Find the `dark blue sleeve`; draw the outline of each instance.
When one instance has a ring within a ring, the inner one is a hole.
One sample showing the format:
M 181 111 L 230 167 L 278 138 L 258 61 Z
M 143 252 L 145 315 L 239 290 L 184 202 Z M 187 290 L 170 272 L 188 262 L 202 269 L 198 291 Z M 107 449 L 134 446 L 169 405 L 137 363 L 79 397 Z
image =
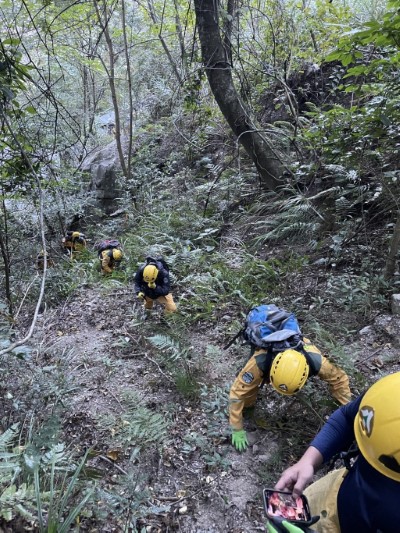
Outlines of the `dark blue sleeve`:
M 143 268 L 139 269 L 141 270 L 138 270 L 135 276 L 134 287 L 134 291 L 137 295 L 140 292 L 144 292 L 143 273 Z
M 342 451 L 346 451 L 355 439 L 354 430 L 354 420 L 357 414 L 362 397 L 362 395 L 351 402 L 341 407 L 334 412 L 320 431 L 311 443 L 312 446 L 318 449 L 323 456 L 325 463 L 329 460 L 336 454 Z
M 169 272 L 164 269 L 162 269 L 159 273 L 157 277 L 156 283 L 156 287 L 155 292 L 157 296 L 164 296 L 170 293 L 170 285 Z

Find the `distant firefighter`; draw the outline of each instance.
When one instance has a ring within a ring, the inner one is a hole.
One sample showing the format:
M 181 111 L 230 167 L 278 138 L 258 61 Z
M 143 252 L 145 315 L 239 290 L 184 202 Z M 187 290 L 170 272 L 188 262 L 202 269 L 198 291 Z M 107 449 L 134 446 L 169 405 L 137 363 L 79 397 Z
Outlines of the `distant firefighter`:
M 120 244 L 118 240 L 114 239 L 106 239 L 97 244 L 95 247 L 98 252 L 98 256 L 100 260 L 101 272 L 103 275 L 107 275 L 111 274 L 114 270 L 118 268 L 120 264 L 123 257 L 123 254 L 120 248 Z
M 67 231 L 65 235 L 62 240 L 62 245 L 66 254 L 72 258 L 76 258 L 79 253 L 86 248 L 86 238 L 84 234 L 80 232 L 76 231 Z
M 44 259 L 46 255 L 47 261 L 47 267 L 50 267 L 54 265 L 53 261 L 52 261 L 47 252 L 46 253 L 42 250 L 37 254 L 36 261 L 37 270 L 42 271 L 44 270 Z
M 154 301 L 157 301 L 163 305 L 166 313 L 172 313 L 176 311 L 177 307 L 170 292 L 170 282 L 169 267 L 162 257 L 154 259 L 148 256 L 144 265 L 136 272 L 135 279 L 135 292 L 137 297 L 144 302 L 144 308 L 148 313 L 152 309 Z

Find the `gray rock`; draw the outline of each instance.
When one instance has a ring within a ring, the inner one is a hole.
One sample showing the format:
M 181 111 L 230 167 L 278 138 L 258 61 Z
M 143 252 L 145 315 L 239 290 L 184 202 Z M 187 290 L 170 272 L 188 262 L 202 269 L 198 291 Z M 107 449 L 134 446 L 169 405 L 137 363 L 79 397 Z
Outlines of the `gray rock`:
M 366 326 L 359 331 L 359 335 L 362 336 L 369 335 L 373 334 L 374 330 L 372 326 Z
M 115 211 L 116 206 L 115 201 L 121 194 L 117 180 L 121 168 L 115 140 L 106 146 L 96 150 L 85 159 L 81 168 L 83 172 L 90 173 L 91 179 L 88 191 L 94 193 L 95 202 L 99 204 L 107 213 L 111 213 Z
M 400 346 L 400 316 L 394 315 L 381 315 L 376 318 L 374 323 L 376 330 L 386 337 L 387 340 L 391 342 L 394 347 L 399 348 Z
M 400 294 L 394 294 L 392 295 L 391 306 L 391 310 L 393 315 L 400 315 Z

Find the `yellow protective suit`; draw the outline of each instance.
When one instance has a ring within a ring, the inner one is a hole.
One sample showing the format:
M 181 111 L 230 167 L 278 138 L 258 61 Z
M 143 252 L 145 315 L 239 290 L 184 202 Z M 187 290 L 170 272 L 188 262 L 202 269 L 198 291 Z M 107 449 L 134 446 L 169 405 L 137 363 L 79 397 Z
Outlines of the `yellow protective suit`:
M 305 489 L 304 493 L 308 500 L 312 516 L 316 515 L 320 515 L 320 520 L 310 528 L 321 533 L 340 533 L 340 529 L 337 506 L 337 498 L 340 486 L 345 476 L 348 472 L 346 468 L 341 469 L 330 472 L 326 475 L 315 482 Z
M 102 251 L 99 255 L 99 256 L 101 263 L 101 270 L 102 274 L 111 274 L 113 271 L 115 267 L 119 265 L 120 261 L 115 261 L 113 257 L 112 250 L 113 249 L 107 249 Z
M 63 237 L 62 242 L 63 247 L 70 257 L 75 257 L 80 252 L 86 248 L 86 239 L 83 233 L 76 231 L 68 231 L 65 237 Z
M 267 357 L 265 350 L 260 348 L 256 350 L 247 363 L 237 376 L 230 390 L 229 401 L 229 420 L 231 428 L 237 430 L 243 429 L 243 409 L 254 405 L 260 388 L 264 380 L 265 376 L 260 366 L 262 367 L 263 357 Z M 351 399 L 351 392 L 349 386 L 349 379 L 346 373 L 341 369 L 333 364 L 325 357 L 321 353 L 308 339 L 304 338 L 304 344 L 303 349 L 313 363 L 315 373 L 309 375 L 316 375 L 320 378 L 328 383 L 331 395 L 342 405 L 348 403 Z M 267 382 L 270 382 L 267 376 Z
M 164 305 L 166 314 L 167 313 L 172 313 L 176 311 L 177 307 L 173 299 L 173 295 L 169 293 L 168 295 L 162 296 L 157 297 L 156 300 L 157 301 Z M 144 307 L 145 309 L 150 310 L 153 308 L 154 299 L 148 298 L 150 297 L 145 296 L 145 300 Z

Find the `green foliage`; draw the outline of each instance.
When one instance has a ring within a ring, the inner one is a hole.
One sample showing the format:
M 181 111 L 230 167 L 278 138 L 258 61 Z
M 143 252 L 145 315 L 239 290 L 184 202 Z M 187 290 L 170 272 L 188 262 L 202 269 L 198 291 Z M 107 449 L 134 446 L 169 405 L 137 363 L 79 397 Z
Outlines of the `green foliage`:
M 346 77 L 368 76 L 369 80 L 377 82 L 384 81 L 391 83 L 390 75 L 398 72 L 400 57 L 399 43 L 397 37 L 397 33 L 400 23 L 399 4 L 398 0 L 393 0 L 388 2 L 389 9 L 378 18 L 370 20 L 340 39 L 337 50 L 327 57 L 327 61 L 340 61 L 344 66 L 355 65 L 348 68 Z M 376 51 L 373 57 L 369 58 L 368 62 L 363 61 L 365 48 L 372 45 L 376 46 Z M 359 83 L 348 85 L 347 90 L 365 91 Z M 366 88 L 370 88 L 369 83 Z
M 223 387 L 202 385 L 200 393 L 201 408 L 207 417 L 207 426 L 203 434 L 193 431 L 188 431 L 184 437 L 184 443 L 181 452 L 190 457 L 195 453 L 199 452 L 202 458 L 210 470 L 217 470 L 221 469 L 225 470 L 230 466 L 230 462 L 226 457 L 227 452 L 226 447 L 222 448 L 219 445 L 230 436 L 230 431 L 227 422 L 227 409 L 228 387 Z
M 114 524 L 119 523 L 121 526 L 121 531 L 144 531 L 141 526 L 142 518 L 147 516 L 164 515 L 171 510 L 171 504 L 159 505 L 155 505 L 152 501 L 152 493 L 149 489 L 150 484 L 150 480 L 141 472 L 140 468 L 134 466 L 130 463 L 128 472 L 113 481 L 115 485 L 114 490 L 99 489 L 97 496 L 99 504 L 95 512 L 96 519 L 107 524 L 111 518 Z
M 330 278 L 326 287 L 325 296 L 332 301 L 340 301 L 342 306 L 349 311 L 362 313 L 368 318 L 376 307 L 386 306 L 386 299 L 383 290 L 388 288 L 388 283 L 384 279 L 382 275 L 370 274 L 365 270 L 362 276 L 355 273 L 344 274 Z
M 122 395 L 122 402 L 123 411 L 118 415 L 111 414 L 107 417 L 102 416 L 98 418 L 98 422 L 99 426 L 112 432 L 112 447 L 132 448 L 132 456 L 138 453 L 139 451 L 152 446 L 160 447 L 167 439 L 168 425 L 166 419 L 162 414 L 154 412 L 146 406 L 142 398 L 136 392 L 125 390 Z
M 60 455 L 63 451 L 62 448 L 57 450 L 52 450 L 46 455 L 51 467 L 50 476 L 50 482 L 49 499 L 47 515 L 47 521 L 45 527 L 42 512 L 42 490 L 39 465 L 37 461 L 37 457 L 33 458 L 30 465 L 33 471 L 37 507 L 39 518 L 40 531 L 44 533 L 67 533 L 87 504 L 93 498 L 95 487 L 86 481 L 83 487 L 79 485 L 79 479 L 83 471 L 89 451 L 87 452 L 75 469 L 72 476 L 67 472 L 60 478 L 59 472 L 60 468 L 58 464 L 60 460 Z
M 184 360 L 188 360 L 190 356 L 189 355 L 192 349 L 193 348 L 187 347 L 182 347 L 179 342 L 169 336 L 165 335 L 156 335 L 148 339 L 152 345 L 156 347 L 162 352 L 162 356 L 164 361 L 171 366 L 175 366 L 178 361 Z
M 173 377 L 177 391 L 185 398 L 189 400 L 195 400 L 199 395 L 199 390 L 200 386 L 195 376 L 190 373 L 189 374 L 185 371 L 181 371 L 177 370 L 179 371 L 175 371 Z
M 3 114 L 6 108 L 9 103 L 16 99 L 17 93 L 26 89 L 24 81 L 30 78 L 29 73 L 30 68 L 21 62 L 22 55 L 18 48 L 21 40 L 9 38 L 9 39 L 0 40 L 0 92 L 1 96 L 0 101 L 0 108 Z
M 69 531 L 70 526 L 89 502 L 95 489 L 87 481 L 83 489 L 80 483 L 80 479 L 87 455 L 75 466 L 70 452 L 60 443 L 48 444 L 40 449 L 34 445 L 34 439 L 27 442 L 25 446 L 21 445 L 15 446 L 15 442 L 19 436 L 19 424 L 14 424 L 0 436 L 0 516 L 7 522 L 18 516 L 33 522 L 37 522 L 40 533 L 64 533 Z
M 168 335 L 159 334 L 148 338 L 149 342 L 158 349 L 159 358 L 162 364 L 166 368 L 175 384 L 177 389 L 183 397 L 190 399 L 195 399 L 199 393 L 198 375 L 204 370 L 204 364 L 207 359 L 203 354 L 195 354 L 194 350 L 192 346 L 185 346 L 179 341 Z
M 348 66 L 332 68 L 332 100 L 340 95 L 340 103 L 320 109 L 310 104 L 308 115 L 265 127 L 272 142 L 284 132 L 287 158 L 298 157 L 285 176 L 287 188 L 278 195 L 264 195 L 256 188 L 257 178 L 235 146 L 210 95 L 196 49 L 187 62 L 194 21 L 193 12 L 180 0 L 170 4 L 156 0 L 138 8 L 126 4 L 134 86 L 127 95 L 125 58 L 120 53 L 115 69 L 123 135 L 127 135 L 128 95 L 135 99 L 134 153 L 131 178 L 121 178 L 119 206 L 125 217 L 103 217 L 99 209 L 89 211 L 102 218 L 94 228 L 87 208 L 92 200 L 87 192 L 90 178 L 79 171 L 86 155 L 114 139 L 100 128 L 100 116 L 109 112 L 110 97 L 106 84 L 108 61 L 106 45 L 101 39 L 91 48 L 93 34 L 104 34 L 93 21 L 93 3 L 45 3 L 25 3 L 20 11 L 7 1 L 0 16 L 4 33 L 15 34 L 14 19 L 26 50 L 35 50 L 39 70 L 28 71 L 36 81 L 25 91 L 26 74 L 18 50 L 20 43 L 3 41 L 4 50 L 0 52 L 0 106 L 7 112 L 23 148 L 30 154 L 45 194 L 46 233 L 55 265 L 48 272 L 45 307 L 55 307 L 85 287 L 127 290 L 145 255 L 163 255 L 171 267 L 172 291 L 180 306 L 177 314 L 162 321 L 135 322 L 137 338 L 146 348 L 146 357 L 159 368 L 149 387 L 170 381 L 186 402 L 195 400 L 200 412 L 187 431 L 181 451 L 188 459 L 200 457 L 210 471 L 228 469 L 227 388 L 210 385 L 209 363 L 225 364 L 220 351 L 225 332 L 238 329 L 248 307 L 266 301 L 289 299 L 308 316 L 338 307 L 349 315 L 369 317 L 392 289 L 379 275 L 379 259 L 373 256 L 378 219 L 387 221 L 381 243 L 385 244 L 399 194 L 398 150 L 399 136 L 398 47 L 395 40 L 398 14 L 395 8 L 346 38 L 334 60 Z M 122 468 L 115 464 L 115 491 L 101 489 L 96 493 L 96 509 L 92 504 L 94 485 L 80 480 L 85 472 L 85 457 L 77 463 L 58 439 L 60 425 L 54 418 L 32 435 L 25 449 L 16 447 L 17 426 L 0 436 L 0 514 L 7 521 L 18 515 L 35 522 L 42 531 L 70 530 L 79 514 L 87 512 L 123 531 L 154 527 L 153 522 L 143 525 L 141 517 L 163 513 L 168 528 L 166 513 L 175 511 L 172 505 L 153 506 L 152 479 L 145 473 L 147 454 L 157 454 L 168 441 L 170 423 L 160 407 L 129 390 L 119 401 L 122 411 L 99 416 L 97 425 L 110 449 L 122 449 L 127 460 Z M 352 7 L 324 0 L 307 3 L 273 1 L 240 7 L 232 14 L 232 72 L 248 105 L 259 110 L 266 122 L 264 98 L 273 86 L 276 107 L 287 105 L 287 93 L 293 90 L 300 104 L 304 87 L 288 87 L 292 72 L 308 62 L 317 63 L 354 24 Z M 12 297 L 16 304 L 33 306 L 40 286 L 33 266 L 39 240 L 36 193 L 31 194 L 32 174 L 4 130 L 0 146 L 3 163 L 0 178 L 8 219 L 2 218 L 1 236 L 10 237 Z M 30 388 L 29 402 L 16 397 L 12 408 L 19 417 L 36 410 L 44 417 L 48 409 L 63 402 L 73 387 L 69 352 L 58 358 L 51 347 L 39 347 L 34 366 L 22 366 L 33 355 L 29 348 L 21 347 L 26 357 L 17 373 L 20 388 Z M 273 484 L 273 471 L 296 457 L 328 408 L 325 386 L 309 382 L 293 406 L 287 402 L 271 418 L 273 430 L 286 432 L 282 445 L 266 464 L 265 474 Z M 126 267 L 109 277 L 99 277 L 97 255 L 89 250 L 77 261 L 66 261 L 59 252 L 59 239 L 66 221 L 82 218 L 94 234 L 122 236 Z M 324 327 L 310 320 L 305 324 L 324 349 L 358 381 L 363 382 L 339 341 L 331 337 L 334 323 Z M 323 271 L 316 287 L 297 286 L 297 275 L 312 268 L 303 247 L 308 244 L 314 252 L 322 252 L 331 271 Z M 120 51 L 124 49 L 119 12 L 108 5 L 110 35 Z M 112 354 L 102 357 L 102 380 L 110 377 L 126 364 Z M 348 244 L 357 242 L 368 261 L 354 264 L 347 253 Z M 107 348 L 130 349 L 124 333 L 115 325 L 116 343 L 112 339 Z M 7 346 L 11 327 L 5 316 L 0 339 Z M 167 61 L 159 61 L 162 35 L 171 54 Z M 185 80 L 182 87 L 170 73 L 174 63 Z M 306 415 L 314 421 L 306 431 L 295 431 Z M 205 342 L 211 326 L 215 334 L 215 347 Z M 221 22 L 228 23 L 231 15 L 221 10 Z M 43 45 L 52 41 L 51 53 Z M 343 338 L 353 333 L 343 329 Z

